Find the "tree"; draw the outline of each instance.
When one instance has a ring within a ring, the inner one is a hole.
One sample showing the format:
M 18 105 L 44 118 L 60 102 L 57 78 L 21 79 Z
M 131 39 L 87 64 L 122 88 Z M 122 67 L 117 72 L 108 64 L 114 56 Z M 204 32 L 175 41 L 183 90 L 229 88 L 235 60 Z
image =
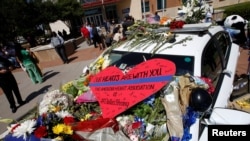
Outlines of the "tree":
M 75 17 L 80 19 L 83 14 L 83 10 L 80 4 L 75 0 L 58 0 L 58 2 L 54 3 L 52 1 L 48 1 L 44 2 L 41 0 L 1 0 L 0 3 L 1 7 L 0 14 L 0 21 L 1 25 L 0 28 L 0 41 L 7 40 L 13 40 L 16 36 L 28 34 L 33 33 L 37 34 L 37 27 L 40 25 L 47 25 L 51 22 L 53 22 L 59 19 L 68 20 L 74 23 Z M 70 26 L 73 28 L 75 26 Z M 76 25 L 72 24 L 70 25 Z
M 2 41 L 6 39 L 12 39 L 17 35 L 20 30 L 21 29 L 25 26 L 22 21 L 26 18 L 25 10 L 24 12 L 23 9 L 26 9 L 26 6 L 23 0 L 1 0 L 0 20 L 1 25 L 0 30 L 1 34 L 0 35 L 0 40 Z

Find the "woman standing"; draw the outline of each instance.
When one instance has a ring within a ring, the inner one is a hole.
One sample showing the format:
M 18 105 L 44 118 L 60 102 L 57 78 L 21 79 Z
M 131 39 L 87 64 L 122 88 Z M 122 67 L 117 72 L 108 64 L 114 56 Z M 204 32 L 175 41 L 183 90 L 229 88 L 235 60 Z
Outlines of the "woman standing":
M 34 84 L 38 83 L 42 83 L 43 82 L 42 77 L 42 76 L 35 63 L 33 60 L 32 56 L 32 52 L 28 49 L 24 49 L 24 48 L 20 46 L 22 45 L 16 47 L 17 51 L 16 53 L 18 62 L 23 65 L 23 66 L 26 70 L 29 76 Z

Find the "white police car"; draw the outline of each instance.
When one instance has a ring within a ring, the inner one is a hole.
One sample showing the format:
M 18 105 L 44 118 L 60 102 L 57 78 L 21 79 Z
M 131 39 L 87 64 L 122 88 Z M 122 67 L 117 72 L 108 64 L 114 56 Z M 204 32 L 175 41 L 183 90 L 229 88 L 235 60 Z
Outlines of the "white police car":
M 101 56 L 108 60 L 107 66 L 116 66 L 122 70 L 127 71 L 126 69 L 148 60 L 155 58 L 160 58 L 169 60 L 175 63 L 176 67 L 176 76 L 188 73 L 194 76 L 210 78 L 215 89 L 213 93 L 211 109 L 208 114 L 210 115 L 201 121 L 205 126 L 200 127 L 200 120 L 196 122 L 192 131 L 193 136 L 192 140 L 207 140 L 207 124 L 235 124 L 238 122 L 241 124 L 238 120 L 225 122 L 215 114 L 215 109 L 220 112 L 220 116 L 224 116 L 222 111 L 221 111 L 216 108 L 222 108 L 226 110 L 224 112 L 229 113 L 234 117 L 233 113 L 239 116 L 238 110 L 229 112 L 226 109 L 228 108 L 228 101 L 233 90 L 233 84 L 238 58 L 240 54 L 238 45 L 232 42 L 232 39 L 227 31 L 221 26 L 212 25 L 211 23 L 202 23 L 200 24 L 190 24 L 184 25 L 182 29 L 171 30 L 168 28 L 162 28 L 154 30 L 156 34 L 161 34 L 159 42 L 153 40 L 149 41 L 150 37 L 142 38 L 135 36 L 130 40 L 117 46 L 106 49 L 106 50 Z M 249 120 L 250 115 L 247 115 L 247 119 Z M 248 120 L 245 124 L 250 124 Z M 152 34 L 147 36 L 153 36 Z
M 101 56 L 107 57 L 108 53 L 109 66 L 115 65 L 121 69 L 129 68 L 129 66 L 134 66 L 142 62 L 155 58 L 160 58 L 167 59 L 174 62 L 176 66 L 176 75 L 181 75 L 188 73 L 194 76 L 203 76 L 208 77 L 212 79 L 215 90 L 216 101 L 214 101 L 214 107 L 226 107 L 228 98 L 232 92 L 233 88 L 233 84 L 238 58 L 240 54 L 238 45 L 233 43 L 229 34 L 220 26 L 214 26 L 210 23 L 204 23 L 200 24 L 189 24 L 185 25 L 182 29 L 171 30 L 171 35 L 172 37 L 166 40 L 169 41 L 160 41 L 163 43 L 158 43 L 153 41 L 151 42 L 147 40 L 143 40 L 135 46 L 133 41 L 129 41 L 111 49 L 107 49 Z M 170 30 L 167 28 L 156 29 L 156 33 L 165 32 L 161 35 L 166 37 L 163 38 L 168 38 L 166 33 Z

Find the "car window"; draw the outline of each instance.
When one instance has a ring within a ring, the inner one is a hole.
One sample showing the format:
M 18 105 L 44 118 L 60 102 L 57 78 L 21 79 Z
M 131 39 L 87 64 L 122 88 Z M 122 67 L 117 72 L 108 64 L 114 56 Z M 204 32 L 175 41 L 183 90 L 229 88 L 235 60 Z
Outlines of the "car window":
M 218 42 L 218 49 L 221 50 L 221 55 L 222 53 L 224 63 L 224 67 L 226 67 L 225 65 L 228 63 L 228 59 L 230 51 L 231 46 L 231 42 L 229 34 L 225 32 L 226 33 L 220 33 L 216 35 L 216 38 Z
M 223 64 L 220 58 L 221 57 L 218 51 L 214 42 L 212 42 L 206 47 L 206 51 L 205 49 L 202 62 L 201 71 L 202 69 L 202 73 L 201 73 L 203 77 L 207 77 L 211 79 L 214 86 L 218 86 L 217 85 L 219 78 L 219 76 L 223 69 Z
M 192 75 L 193 75 L 194 69 L 194 57 L 192 56 L 185 56 L 158 54 L 154 54 L 154 55 L 147 53 L 129 52 L 115 51 L 113 50 L 109 55 L 110 62 L 110 66 L 115 66 L 123 70 L 127 68 L 130 68 L 144 61 L 146 61 L 155 58 L 160 58 L 169 60 L 175 63 L 176 67 L 176 74 L 174 75 L 182 75 L 188 73 Z
M 220 82 L 219 79 L 220 79 L 220 75 L 226 66 L 226 65 L 228 62 L 229 53 L 230 47 L 230 39 L 226 33 L 222 32 L 217 34 L 216 34 L 208 44 L 204 50 L 203 55 L 202 63 L 201 68 L 202 72 L 202 76 L 207 77 L 211 79 L 214 87 L 218 87 Z

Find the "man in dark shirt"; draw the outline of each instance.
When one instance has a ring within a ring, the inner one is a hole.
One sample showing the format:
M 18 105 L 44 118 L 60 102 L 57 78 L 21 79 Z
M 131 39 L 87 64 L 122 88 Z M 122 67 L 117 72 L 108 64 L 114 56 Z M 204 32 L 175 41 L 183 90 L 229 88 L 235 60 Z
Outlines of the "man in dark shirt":
M 113 30 L 113 35 L 119 31 L 121 27 L 119 23 Z
M 133 25 L 134 23 L 134 21 L 132 17 L 127 15 L 125 18 L 125 20 L 122 25 L 123 29 L 122 34 L 124 35 L 122 36 L 126 38 L 126 32 L 128 29 L 128 27 Z
M 13 68 L 11 62 L 4 58 L 0 56 L 0 86 L 2 89 L 10 105 L 10 107 L 13 113 L 15 113 L 17 109 L 16 104 L 14 97 L 14 94 L 20 106 L 25 104 L 26 102 L 22 100 L 22 98 L 17 84 L 16 80 L 11 71 Z

